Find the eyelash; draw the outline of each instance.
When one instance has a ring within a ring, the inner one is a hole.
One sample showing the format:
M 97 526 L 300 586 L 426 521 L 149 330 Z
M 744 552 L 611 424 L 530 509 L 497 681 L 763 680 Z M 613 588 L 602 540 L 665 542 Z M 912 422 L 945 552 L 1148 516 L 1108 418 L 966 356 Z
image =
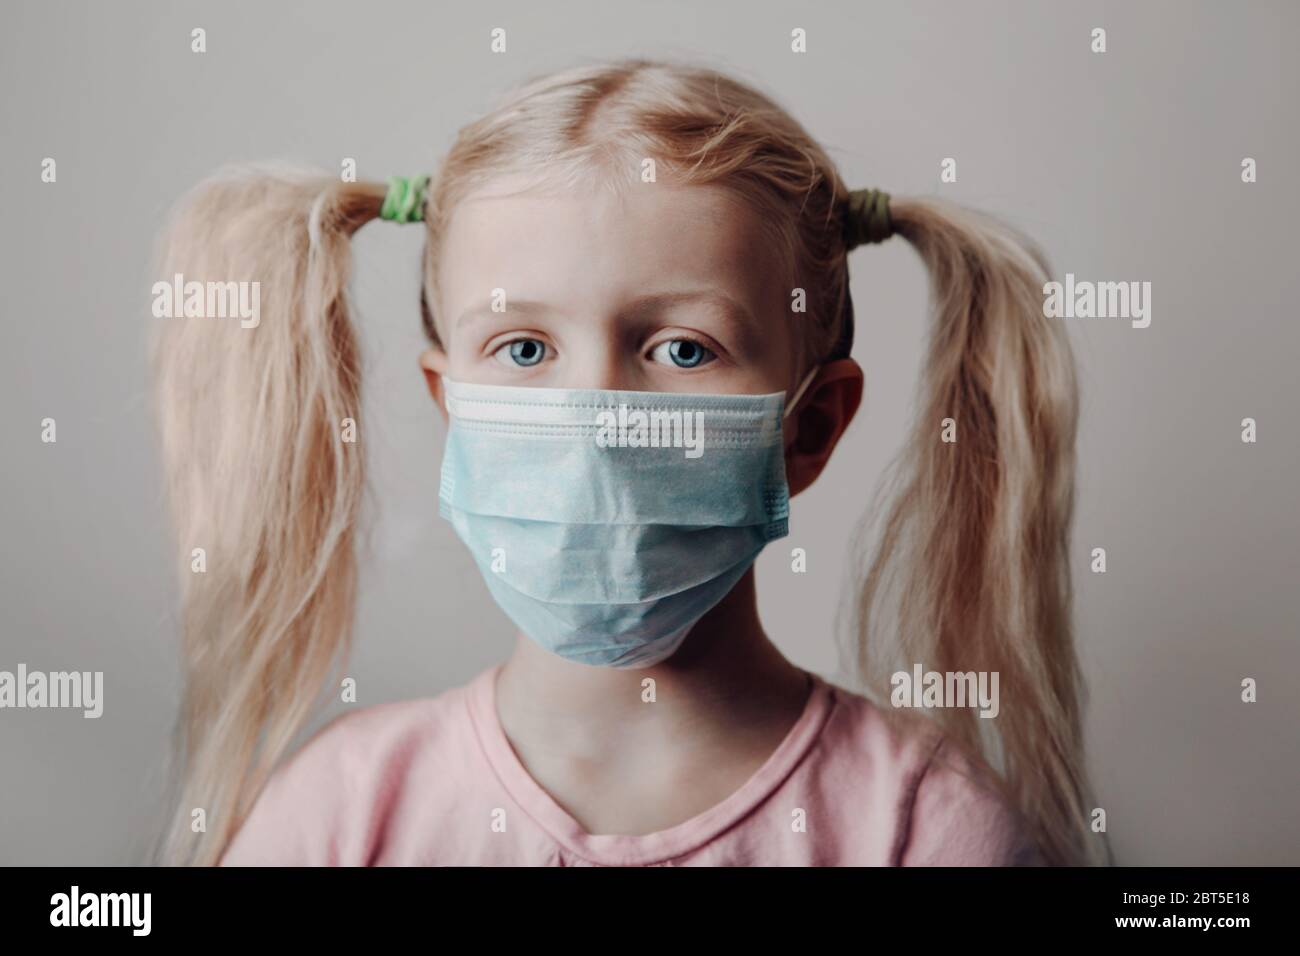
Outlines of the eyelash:
M 521 336 L 502 343 L 491 351 L 491 355 L 509 367 L 521 369 L 534 367 L 546 360 L 548 347 L 544 342 L 532 336 Z M 508 351 L 512 346 L 525 342 L 537 342 L 543 350 L 542 358 L 531 365 L 520 365 L 507 360 Z
M 674 364 L 671 366 L 683 370 L 702 367 L 718 360 L 718 354 L 703 341 L 696 337 L 689 335 L 678 335 L 659 343 L 651 350 L 651 354 L 666 345 L 670 345 L 676 342 L 688 342 L 694 345 L 711 357 L 704 360 L 693 366 L 679 366 Z
M 491 354 L 510 367 L 517 368 L 531 368 L 547 360 L 550 346 L 533 336 L 522 336 L 502 343 L 492 350 Z M 689 342 L 703 351 L 709 357 L 693 366 L 682 366 L 672 363 L 672 367 L 684 370 L 702 367 L 718 360 L 718 353 L 699 338 L 689 335 L 677 335 L 655 345 L 650 351 L 651 356 L 662 347 L 677 342 Z M 507 361 L 509 347 L 522 342 L 537 342 L 543 349 L 543 357 L 531 365 L 521 365 Z M 666 365 L 671 363 L 657 363 Z

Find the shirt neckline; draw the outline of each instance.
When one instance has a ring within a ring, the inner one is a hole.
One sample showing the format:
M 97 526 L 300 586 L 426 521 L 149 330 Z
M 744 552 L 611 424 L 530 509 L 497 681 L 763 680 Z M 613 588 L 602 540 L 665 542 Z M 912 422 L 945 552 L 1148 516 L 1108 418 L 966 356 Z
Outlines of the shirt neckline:
M 777 789 L 811 749 L 826 722 L 835 701 L 834 688 L 816 673 L 804 670 L 812 686 L 803 711 L 768 758 L 748 780 L 720 802 L 693 817 L 667 829 L 648 834 L 633 835 L 588 833 L 527 771 L 509 743 L 496 711 L 496 681 L 503 664 L 499 663 L 482 672 L 470 685 L 466 701 L 482 752 L 510 796 L 558 845 L 588 862 L 612 866 L 643 865 L 669 860 L 706 844 L 744 818 Z

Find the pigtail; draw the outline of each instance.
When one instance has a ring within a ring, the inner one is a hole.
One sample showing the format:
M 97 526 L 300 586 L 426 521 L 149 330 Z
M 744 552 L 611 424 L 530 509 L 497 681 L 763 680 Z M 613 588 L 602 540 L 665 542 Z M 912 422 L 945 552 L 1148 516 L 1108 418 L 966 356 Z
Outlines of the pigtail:
M 1022 236 L 991 218 L 933 199 L 895 199 L 889 208 L 894 230 L 915 247 L 931 273 L 934 319 L 922 378 L 919 422 L 892 475 L 893 505 L 878 519 L 876 556 L 865 561 L 857 606 L 859 671 L 876 693 L 889 698 L 889 674 L 921 664 L 926 671 L 999 673 L 1000 714 L 982 719 L 974 708 L 941 708 L 931 712 L 943 731 L 968 754 L 991 768 L 1049 863 L 1098 862 L 1105 851 L 1101 836 L 1091 833 L 1081 724 L 1085 694 L 1073 646 L 1068 542 L 1074 502 L 1075 443 L 1078 397 L 1072 354 L 1064 326 L 1042 315 L 1042 289 L 1049 269 L 1040 253 Z
M 158 267 L 164 280 L 259 283 L 260 317 L 256 325 L 225 318 L 165 318 L 155 344 L 154 360 L 167 486 L 180 549 L 185 692 L 175 743 L 180 788 L 162 853 L 169 864 L 217 863 L 275 764 L 308 718 L 334 664 L 347 658 L 355 596 L 354 536 L 363 484 L 363 463 L 356 444 L 341 441 L 344 419 L 359 419 L 359 355 L 346 301 L 352 233 L 381 212 L 384 186 L 342 182 L 326 173 L 255 168 L 221 174 L 201 184 L 178 204 L 162 236 Z M 193 832 L 196 809 L 203 809 L 207 832 Z

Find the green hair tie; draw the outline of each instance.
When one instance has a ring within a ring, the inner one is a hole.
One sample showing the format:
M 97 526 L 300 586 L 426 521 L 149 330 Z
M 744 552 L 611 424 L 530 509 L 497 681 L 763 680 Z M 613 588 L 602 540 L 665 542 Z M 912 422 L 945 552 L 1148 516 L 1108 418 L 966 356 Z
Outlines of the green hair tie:
M 844 240 L 848 250 L 860 245 L 883 242 L 894 234 L 889 209 L 890 194 L 876 189 L 863 189 L 850 191 L 844 222 Z
M 388 178 L 388 188 L 380 214 L 382 219 L 403 223 L 423 220 L 424 191 L 430 177 L 426 175 L 420 175 L 409 179 L 405 177 L 395 176 Z

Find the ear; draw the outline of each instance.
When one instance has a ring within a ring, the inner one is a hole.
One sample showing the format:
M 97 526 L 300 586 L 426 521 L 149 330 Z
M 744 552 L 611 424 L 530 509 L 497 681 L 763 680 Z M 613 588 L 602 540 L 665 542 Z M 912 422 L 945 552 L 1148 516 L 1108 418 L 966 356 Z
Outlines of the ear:
M 820 475 L 838 442 L 852 420 L 861 402 L 864 386 L 864 375 L 860 366 L 851 357 L 826 363 L 815 377 L 797 406 L 783 424 L 787 481 L 791 497 L 808 488 Z
M 446 373 L 448 363 L 446 354 L 439 346 L 433 345 L 420 354 L 420 364 L 425 378 L 428 391 L 439 409 L 446 423 L 447 413 L 442 384 L 443 377 Z

